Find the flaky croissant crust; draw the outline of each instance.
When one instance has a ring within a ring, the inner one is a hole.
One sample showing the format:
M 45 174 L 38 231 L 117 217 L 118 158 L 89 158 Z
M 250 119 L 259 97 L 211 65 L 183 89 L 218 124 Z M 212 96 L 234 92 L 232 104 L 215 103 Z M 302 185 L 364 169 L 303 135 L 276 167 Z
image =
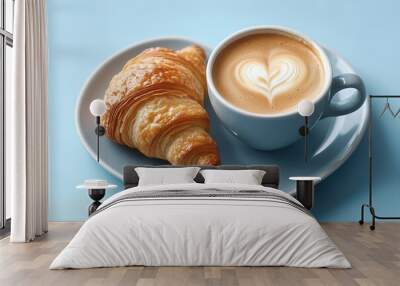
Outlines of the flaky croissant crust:
M 203 106 L 204 98 L 206 94 L 205 63 L 204 51 L 196 46 L 190 46 L 176 52 L 166 48 L 150 48 L 128 61 L 120 72 L 113 77 L 106 91 L 105 98 L 107 110 L 102 119 L 102 123 L 106 128 L 106 135 L 111 139 L 119 143 L 137 149 L 147 156 L 168 160 L 173 164 L 190 164 L 215 165 L 219 163 L 219 157 L 216 144 L 208 134 L 209 124 L 208 115 Z

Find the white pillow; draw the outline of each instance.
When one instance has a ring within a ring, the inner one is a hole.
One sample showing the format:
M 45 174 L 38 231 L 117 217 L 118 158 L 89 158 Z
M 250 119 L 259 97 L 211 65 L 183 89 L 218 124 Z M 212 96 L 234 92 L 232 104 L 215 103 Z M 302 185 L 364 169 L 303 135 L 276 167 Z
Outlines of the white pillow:
M 206 183 L 227 183 L 242 184 L 257 185 L 261 185 L 264 176 L 266 172 L 261 170 L 220 170 L 210 169 L 208 170 L 203 170 L 200 172 L 204 178 Z
M 156 168 L 137 167 L 135 170 L 139 177 L 138 185 L 140 186 L 157 185 L 174 184 L 195 183 L 194 179 L 198 173 L 200 169 L 199 167 L 193 167 L 171 168 Z

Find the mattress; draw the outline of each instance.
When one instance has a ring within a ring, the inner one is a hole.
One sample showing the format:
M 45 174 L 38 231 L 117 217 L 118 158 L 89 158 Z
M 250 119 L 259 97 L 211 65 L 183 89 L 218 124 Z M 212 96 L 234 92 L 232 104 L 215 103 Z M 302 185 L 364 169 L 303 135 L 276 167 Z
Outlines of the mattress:
M 149 266 L 277 266 L 351 268 L 350 263 L 327 235 L 313 216 L 294 198 L 279 190 L 263 186 L 232 184 L 204 184 L 192 183 L 171 185 L 141 186 L 131 188 L 116 194 L 106 200 L 99 208 L 84 224 L 72 240 L 51 264 L 50 269 L 109 267 L 140 265 Z

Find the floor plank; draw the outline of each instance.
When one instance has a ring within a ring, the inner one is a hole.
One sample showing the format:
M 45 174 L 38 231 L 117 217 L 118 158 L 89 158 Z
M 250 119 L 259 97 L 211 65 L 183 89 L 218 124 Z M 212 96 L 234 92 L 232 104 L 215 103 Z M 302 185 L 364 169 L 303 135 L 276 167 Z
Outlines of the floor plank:
M 7 238 L 0 240 L 0 285 L 4 286 L 67 285 L 82 285 L 86 286 L 95 285 L 178 286 L 182 285 L 205 286 L 227 285 L 232 286 L 298 285 L 311 286 L 327 285 L 366 286 L 383 286 L 400 285 L 400 224 L 394 223 L 380 223 L 374 232 L 370 231 L 367 225 L 361 226 L 355 223 L 341 223 L 323 224 L 324 229 L 352 263 L 353 269 L 313 269 L 278 267 L 132 267 L 109 268 L 78 270 L 64 270 L 52 271 L 48 270 L 49 265 L 58 253 L 63 249 L 80 227 L 82 223 L 50 223 L 49 233 L 29 244 L 10 244 Z

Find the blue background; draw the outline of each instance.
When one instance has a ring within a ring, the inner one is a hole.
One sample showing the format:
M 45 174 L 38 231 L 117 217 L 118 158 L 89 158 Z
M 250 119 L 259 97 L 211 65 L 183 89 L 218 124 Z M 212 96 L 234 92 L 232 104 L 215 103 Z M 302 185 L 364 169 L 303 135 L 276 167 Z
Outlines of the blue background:
M 197 1 L 155 1 L 93 0 L 89 1 L 73 0 L 47 0 L 49 57 L 49 123 L 50 167 L 49 220 L 58 221 L 85 220 L 90 200 L 85 191 L 75 189 L 75 185 L 88 178 L 105 178 L 120 186 L 120 182 L 103 170 L 88 154 L 79 140 L 75 127 L 74 114 L 76 101 L 83 85 L 90 75 L 103 61 L 114 53 L 138 41 L 159 36 L 173 35 L 186 36 L 213 47 L 230 33 L 245 27 L 256 25 L 282 25 L 298 30 L 325 45 L 337 51 L 349 61 L 365 81 L 368 91 L 373 94 L 400 94 L 400 16 L 400 1 L 326 0 L 234 1 L 230 0 L 218 1 L 207 0 Z M 360 204 L 367 199 L 368 177 L 367 141 L 365 137 L 359 147 L 345 164 L 317 187 L 315 215 L 320 221 L 358 221 Z M 400 204 L 400 147 L 400 118 L 395 120 L 387 118 L 380 120 L 374 115 L 376 129 L 374 150 L 376 157 L 375 200 L 379 215 L 393 215 Z M 373 111 L 377 114 L 383 104 L 377 104 Z M 400 107 L 400 101 L 392 103 L 396 107 Z

